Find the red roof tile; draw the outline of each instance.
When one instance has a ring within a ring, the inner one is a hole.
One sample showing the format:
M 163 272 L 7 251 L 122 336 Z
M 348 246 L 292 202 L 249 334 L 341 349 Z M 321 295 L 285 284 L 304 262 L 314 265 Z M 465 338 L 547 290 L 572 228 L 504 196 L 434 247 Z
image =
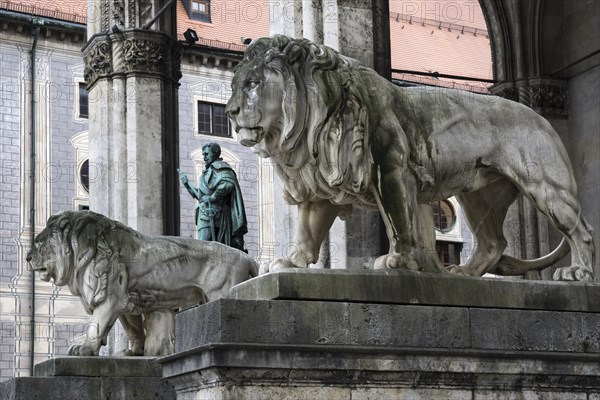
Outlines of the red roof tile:
M 86 1 L 78 0 L 62 0 L 58 1 L 42 0 L 23 0 L 21 1 L 0 1 L 0 9 L 50 18 L 66 21 L 86 24 L 87 6 Z
M 233 43 L 242 50 L 245 48 L 241 42 L 241 37 L 246 37 L 254 39 L 269 35 L 269 5 L 268 1 L 262 1 L 252 2 L 244 0 L 211 0 L 211 24 L 190 19 L 181 1 L 178 1 L 177 8 L 177 24 L 178 34 L 181 35 L 189 28 L 195 30 L 202 44 L 202 39 L 209 41 L 218 41 L 226 43 Z
M 392 68 L 396 69 L 438 73 L 486 79 L 492 79 L 493 75 L 490 43 L 480 7 L 477 1 L 461 1 L 443 2 L 426 0 L 421 2 L 398 0 L 390 1 L 391 10 L 390 21 L 392 60 Z M 449 18 L 450 4 L 454 4 L 453 15 L 462 15 L 461 19 Z M 398 10 L 406 12 L 410 10 L 411 14 L 398 14 Z M 455 11 L 462 8 L 462 13 Z M 475 83 L 469 84 L 479 86 Z M 420 7 L 415 9 L 410 7 Z
M 427 0 L 414 1 L 402 0 L 390 0 L 390 22 L 392 53 L 392 68 L 428 72 L 436 71 L 440 73 L 492 79 L 492 64 L 490 46 L 482 13 L 477 0 L 459 0 L 449 1 Z M 177 0 L 177 29 L 181 40 L 183 32 L 190 28 L 196 31 L 200 39 L 199 43 L 215 47 L 243 50 L 240 37 L 258 38 L 269 34 L 269 1 L 265 0 L 254 2 L 243 0 L 211 0 L 211 24 L 190 19 L 181 0 Z M 88 3 L 84 0 L 30 0 L 10 1 L 0 0 L 0 8 L 25 13 L 81 23 L 85 23 Z
M 252 2 L 241 0 L 211 0 L 211 23 L 206 23 L 190 19 L 181 1 L 177 0 L 177 26 L 178 34 L 182 35 L 188 28 L 195 30 L 201 40 L 198 43 L 241 50 L 245 49 L 240 40 L 242 36 L 255 39 L 259 37 L 268 36 L 269 32 L 269 4 L 267 0 Z M 31 0 L 9 1 L 0 0 L 0 8 L 17 12 L 41 16 L 85 24 L 87 12 L 87 0 Z

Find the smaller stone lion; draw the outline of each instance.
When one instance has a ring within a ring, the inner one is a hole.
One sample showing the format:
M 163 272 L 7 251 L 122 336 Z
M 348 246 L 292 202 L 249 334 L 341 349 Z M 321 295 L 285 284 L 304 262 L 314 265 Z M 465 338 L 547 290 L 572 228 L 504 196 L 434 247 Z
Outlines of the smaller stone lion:
M 174 352 L 174 310 L 226 297 L 231 287 L 257 275 L 258 263 L 245 253 L 219 243 L 176 237 L 148 237 L 118 222 L 96 213 L 87 211 L 72 212 L 68 211 L 50 217 L 45 228 L 35 239 L 35 245 L 26 258 L 43 281 L 53 280 L 56 286 L 68 285 L 72 294 L 79 296 L 86 311 L 91 317 L 84 344 L 70 347 L 69 355 L 98 355 L 101 346 L 106 344 L 107 335 L 118 317 L 132 344 L 126 355 L 163 356 Z

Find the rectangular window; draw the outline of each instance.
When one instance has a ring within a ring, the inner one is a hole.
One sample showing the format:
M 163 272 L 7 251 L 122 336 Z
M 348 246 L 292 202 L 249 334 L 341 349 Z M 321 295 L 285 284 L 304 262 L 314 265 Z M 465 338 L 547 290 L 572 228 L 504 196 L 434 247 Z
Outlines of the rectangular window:
M 438 255 L 444 266 L 455 265 L 459 265 L 460 261 L 460 254 L 462 250 L 462 243 L 457 243 L 440 241 L 436 241 L 436 248 Z
M 231 137 L 231 127 L 229 119 L 225 114 L 225 105 L 204 102 L 198 101 L 198 133 L 212 135 L 222 137 Z
M 191 19 L 207 22 L 210 22 L 210 0 L 190 0 L 191 9 L 189 15 Z
M 89 112 L 88 96 L 88 92 L 85 83 L 79 83 L 79 117 L 82 118 L 88 118 Z

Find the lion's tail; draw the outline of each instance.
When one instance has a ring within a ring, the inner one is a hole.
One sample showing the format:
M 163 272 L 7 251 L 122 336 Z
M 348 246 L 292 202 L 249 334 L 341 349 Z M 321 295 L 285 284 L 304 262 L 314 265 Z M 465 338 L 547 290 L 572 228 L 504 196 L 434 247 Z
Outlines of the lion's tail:
M 547 255 L 533 260 L 521 260 L 507 255 L 503 255 L 498 262 L 495 273 L 502 275 L 522 275 L 528 271 L 544 269 L 559 261 L 569 253 L 570 247 L 566 239 L 564 237 L 556 249 Z

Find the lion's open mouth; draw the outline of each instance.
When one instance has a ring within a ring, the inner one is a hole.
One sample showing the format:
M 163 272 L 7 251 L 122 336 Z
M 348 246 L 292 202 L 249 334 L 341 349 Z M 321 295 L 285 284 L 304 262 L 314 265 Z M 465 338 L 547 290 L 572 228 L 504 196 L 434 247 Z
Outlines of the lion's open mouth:
M 42 265 L 38 266 L 34 266 L 33 269 L 34 271 L 38 272 L 40 279 L 44 281 L 49 281 L 52 277 L 53 279 L 53 273 L 55 269 L 54 264 L 52 263 L 43 263 Z
M 251 128 L 240 128 L 236 130 L 238 134 L 238 141 L 244 146 L 248 147 L 252 147 L 262 139 L 263 133 L 263 128 L 259 127 Z

